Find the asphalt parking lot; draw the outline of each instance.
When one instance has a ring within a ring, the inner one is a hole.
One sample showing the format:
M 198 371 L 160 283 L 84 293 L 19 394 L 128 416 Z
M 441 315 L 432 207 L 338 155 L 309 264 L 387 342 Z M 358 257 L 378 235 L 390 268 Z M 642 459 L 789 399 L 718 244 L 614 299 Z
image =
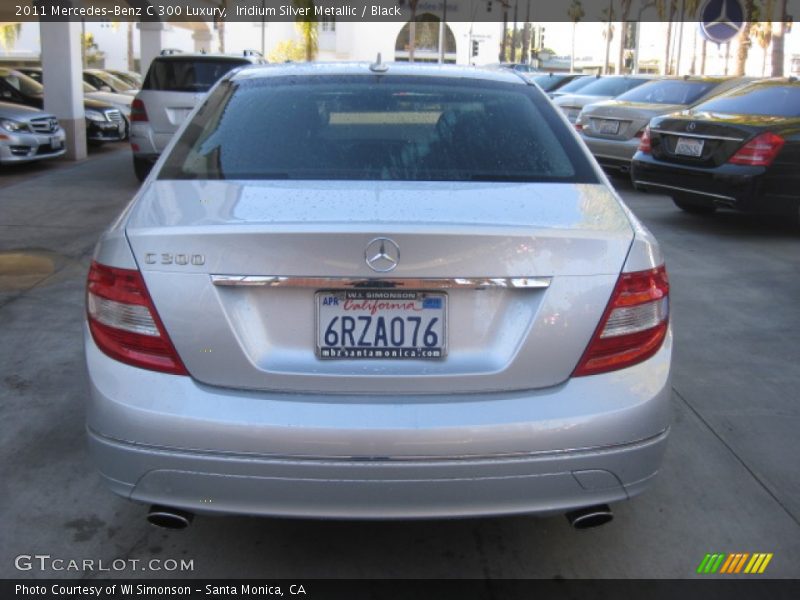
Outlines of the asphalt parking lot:
M 0 472 L 4 492 L 0 496 L 0 577 L 106 577 L 109 573 L 18 571 L 13 562 L 19 554 L 44 554 L 66 559 L 191 559 L 195 570 L 183 573 L 124 571 L 119 575 L 293 578 L 332 577 L 374 578 L 545 577 L 685 578 L 691 575 L 708 552 L 774 552 L 765 576 L 800 578 L 800 266 L 800 227 L 782 220 L 727 213 L 702 218 L 683 214 L 664 196 L 636 194 L 624 180 L 615 182 L 632 209 L 654 232 L 663 245 L 671 278 L 675 346 L 672 436 L 662 474 L 647 494 L 615 508 L 616 520 L 596 530 L 572 531 L 563 517 L 410 522 L 340 522 L 198 517 L 188 530 L 175 532 L 156 529 L 145 522 L 146 508 L 115 497 L 103 487 L 86 456 L 82 413 L 87 392 L 81 341 L 85 275 L 97 235 L 116 217 L 138 188 L 125 147 L 100 152 L 81 164 L 0 173 Z

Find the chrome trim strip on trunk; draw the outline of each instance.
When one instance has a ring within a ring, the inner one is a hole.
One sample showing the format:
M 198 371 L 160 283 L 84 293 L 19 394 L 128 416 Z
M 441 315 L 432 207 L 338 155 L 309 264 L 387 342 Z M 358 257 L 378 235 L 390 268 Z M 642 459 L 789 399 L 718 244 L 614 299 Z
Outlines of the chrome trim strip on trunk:
M 681 137 L 687 137 L 703 139 L 709 139 L 727 141 L 743 142 L 745 138 L 740 138 L 702 134 L 696 134 L 685 132 L 681 132 L 658 129 L 651 129 L 651 133 L 656 133 L 664 135 L 671 135 Z
M 550 286 L 552 277 L 481 278 L 363 278 L 341 277 L 310 277 L 231 275 L 211 275 L 212 283 L 217 286 L 226 287 L 272 287 L 326 289 L 373 288 L 393 288 L 427 290 L 438 289 L 544 289 Z
M 716 198 L 729 201 L 736 202 L 736 198 L 728 196 L 686 188 L 659 183 L 642 180 L 636 180 L 637 185 L 657 187 L 679 191 Z

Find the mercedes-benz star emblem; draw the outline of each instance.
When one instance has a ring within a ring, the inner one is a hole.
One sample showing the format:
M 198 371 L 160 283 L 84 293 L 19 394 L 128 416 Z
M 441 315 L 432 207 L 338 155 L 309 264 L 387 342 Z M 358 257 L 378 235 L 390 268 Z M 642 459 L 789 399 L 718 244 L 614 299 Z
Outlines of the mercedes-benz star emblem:
M 686 126 L 686 130 L 689 131 L 694 131 L 696 128 L 696 124 L 695 122 L 691 122 Z
M 399 261 L 400 254 L 398 245 L 392 239 L 380 237 L 372 240 L 366 247 L 365 256 L 366 263 L 372 270 L 382 273 L 391 271 L 396 268 Z

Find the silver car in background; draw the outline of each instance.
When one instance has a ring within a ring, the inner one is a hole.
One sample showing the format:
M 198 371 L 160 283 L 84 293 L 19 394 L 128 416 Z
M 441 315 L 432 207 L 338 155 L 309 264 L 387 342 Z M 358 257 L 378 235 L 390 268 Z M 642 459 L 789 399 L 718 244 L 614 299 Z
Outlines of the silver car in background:
M 225 76 L 190 115 L 126 211 L 98 241 L 88 279 L 85 348 L 91 388 L 87 427 L 92 455 L 108 487 L 125 498 L 152 505 L 151 523 L 185 527 L 192 512 L 333 518 L 429 518 L 526 513 L 569 513 L 575 527 L 598 525 L 612 518 L 608 505 L 641 493 L 658 473 L 669 431 L 671 341 L 667 276 L 659 244 L 622 203 L 576 135 L 538 87 L 512 71 L 379 63 L 307 64 L 242 69 Z
M 583 107 L 589 104 L 611 99 L 652 80 L 653 76 L 643 75 L 618 75 L 616 76 L 604 76 L 581 88 L 576 93 L 556 97 L 553 101 L 564 113 L 570 122 L 575 123 Z
M 749 82 L 751 78 L 735 77 L 684 76 L 665 78 L 639 86 L 613 99 L 587 105 L 582 110 L 576 122 L 576 127 L 595 158 L 603 167 L 618 170 L 624 173 L 629 172 L 632 159 L 638 148 L 640 140 L 645 128 L 653 117 L 659 116 L 687 109 L 724 92 Z
M 0 102 L 0 164 L 30 162 L 62 156 L 65 152 L 65 133 L 55 116 L 38 109 L 13 103 Z
M 248 53 L 238 56 L 201 54 L 167 53 L 157 57 L 152 61 L 141 89 L 136 95 L 132 107 L 130 141 L 133 154 L 134 172 L 139 180 L 143 181 L 152 166 L 187 116 L 203 98 L 208 90 L 224 75 L 233 69 L 256 62 L 264 62 L 259 55 Z

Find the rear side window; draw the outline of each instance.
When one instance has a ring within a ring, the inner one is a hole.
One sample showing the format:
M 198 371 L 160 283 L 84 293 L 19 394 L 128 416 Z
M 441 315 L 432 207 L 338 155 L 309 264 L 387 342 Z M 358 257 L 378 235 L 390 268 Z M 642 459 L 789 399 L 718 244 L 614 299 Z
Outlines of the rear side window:
M 656 104 L 669 104 L 688 105 L 693 103 L 713 89 L 718 84 L 714 82 L 680 81 L 674 80 L 653 81 L 645 85 L 642 85 L 619 96 L 617 100 L 621 101 L 638 102 Z
M 696 111 L 736 114 L 745 114 L 780 117 L 800 117 L 800 86 L 776 83 L 763 83 L 734 90 L 694 107 Z
M 223 76 L 231 70 L 240 66 L 250 64 L 246 60 L 202 58 L 193 58 L 179 59 L 155 59 L 149 68 L 142 90 L 190 92 L 206 92 Z
M 606 96 L 615 97 L 649 81 L 648 79 L 642 79 L 623 77 L 614 77 L 612 76 L 599 79 L 581 89 L 579 94 L 595 96 Z
M 517 84 L 430 77 L 384 77 L 362 76 L 276 77 L 226 82 L 212 95 L 190 123 L 159 174 L 162 179 L 288 179 L 438 181 L 552 181 L 597 182 L 596 176 L 573 136 L 543 96 L 535 87 Z

